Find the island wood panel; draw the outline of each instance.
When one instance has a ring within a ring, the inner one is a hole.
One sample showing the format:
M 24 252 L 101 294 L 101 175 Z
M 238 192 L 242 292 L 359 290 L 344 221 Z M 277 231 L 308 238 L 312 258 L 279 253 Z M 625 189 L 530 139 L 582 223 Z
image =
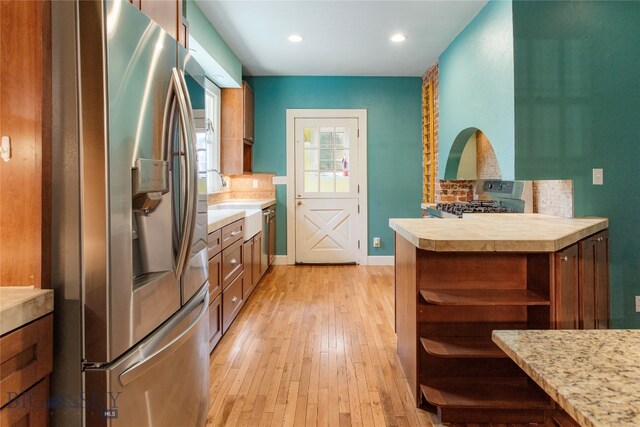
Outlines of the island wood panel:
M 50 1 L 0 1 L 0 3 L 0 77 L 0 135 L 11 137 L 11 158 L 9 162 L 0 161 L 0 285 L 49 287 L 50 256 L 51 156 L 51 49 L 50 28 L 51 22 Z
M 420 289 L 426 289 L 437 288 L 439 284 L 445 284 L 448 289 L 468 288 L 477 289 L 525 289 L 527 285 L 527 254 L 509 253 L 446 252 L 438 252 L 419 250 L 418 255 L 417 266 L 420 272 L 421 279 L 418 284 Z
M 416 360 L 418 356 L 417 319 L 417 304 L 418 294 L 416 281 L 420 280 L 416 275 L 416 247 L 396 233 L 395 240 L 395 323 L 397 338 L 397 353 L 412 393 L 415 402 L 419 402 L 420 398 Z

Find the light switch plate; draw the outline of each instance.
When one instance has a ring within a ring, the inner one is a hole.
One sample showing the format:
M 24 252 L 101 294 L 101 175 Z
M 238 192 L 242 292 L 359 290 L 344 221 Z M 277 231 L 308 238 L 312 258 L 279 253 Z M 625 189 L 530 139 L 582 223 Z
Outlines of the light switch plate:
M 373 245 L 375 248 L 379 248 L 381 246 L 381 242 L 379 237 L 374 237 L 373 240 Z
M 601 168 L 594 168 L 592 172 L 593 174 L 593 185 L 603 185 L 603 169 Z
M 635 311 L 639 313 L 640 313 L 640 296 L 635 296 Z
M 272 179 L 272 183 L 275 185 L 286 185 L 287 183 L 287 177 L 285 176 L 274 176 Z
M 253 179 L 252 181 L 252 185 L 254 189 L 259 187 L 259 183 L 257 179 Z

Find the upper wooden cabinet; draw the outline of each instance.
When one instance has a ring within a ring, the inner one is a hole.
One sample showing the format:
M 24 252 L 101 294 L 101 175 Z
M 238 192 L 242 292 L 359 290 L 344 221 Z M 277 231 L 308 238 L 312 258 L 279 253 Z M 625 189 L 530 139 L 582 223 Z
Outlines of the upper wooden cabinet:
M 182 0 L 129 0 L 132 4 L 140 10 L 147 16 L 154 21 L 184 47 L 187 47 L 188 32 L 187 31 L 188 26 L 182 15 Z
M 51 3 L 44 1 L 9 1 L 1 0 L 0 5 L 0 102 L 0 136 L 11 138 L 10 161 L 0 161 L 0 285 L 48 287 L 50 278 L 51 158 Z
M 252 172 L 252 147 L 254 140 L 254 98 L 253 91 L 247 83 L 243 81 L 242 87 L 235 89 L 222 89 L 221 110 L 221 173 L 229 175 L 233 175 Z

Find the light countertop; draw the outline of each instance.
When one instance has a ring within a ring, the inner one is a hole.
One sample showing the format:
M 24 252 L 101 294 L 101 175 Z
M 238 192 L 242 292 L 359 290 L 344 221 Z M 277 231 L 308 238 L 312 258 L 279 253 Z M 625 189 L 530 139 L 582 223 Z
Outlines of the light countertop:
M 49 289 L 36 289 L 28 287 L 10 286 L 4 286 L 0 288 L 0 335 L 3 335 L 53 311 L 54 300 L 53 299 L 53 291 Z
M 208 208 L 208 233 L 215 231 L 233 222 L 245 218 L 245 211 L 238 209 L 214 209 Z
M 506 214 L 465 214 L 464 218 L 428 218 L 390 219 L 389 224 L 391 228 L 418 248 L 427 250 L 448 252 L 453 251 L 545 252 L 555 252 L 599 231 L 608 228 L 608 220 L 604 218 L 563 218 L 539 214 Z
M 209 209 L 264 209 L 272 206 L 276 204 L 276 199 L 232 199 L 217 204 L 209 205 Z
M 493 331 L 493 341 L 512 359 L 548 394 L 571 416 L 583 427 L 640 427 L 640 330 L 528 330 L 526 331 Z

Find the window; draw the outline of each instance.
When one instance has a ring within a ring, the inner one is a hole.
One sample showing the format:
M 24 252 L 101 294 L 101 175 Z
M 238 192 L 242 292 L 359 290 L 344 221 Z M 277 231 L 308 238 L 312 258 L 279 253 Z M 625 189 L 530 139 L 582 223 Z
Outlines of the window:
M 216 172 L 220 170 L 220 135 L 219 131 L 220 125 L 220 116 L 221 94 L 220 89 L 209 80 L 205 80 L 205 117 L 203 134 L 206 144 L 206 160 L 207 182 L 207 193 L 216 193 L 221 191 L 221 182 L 220 178 Z

